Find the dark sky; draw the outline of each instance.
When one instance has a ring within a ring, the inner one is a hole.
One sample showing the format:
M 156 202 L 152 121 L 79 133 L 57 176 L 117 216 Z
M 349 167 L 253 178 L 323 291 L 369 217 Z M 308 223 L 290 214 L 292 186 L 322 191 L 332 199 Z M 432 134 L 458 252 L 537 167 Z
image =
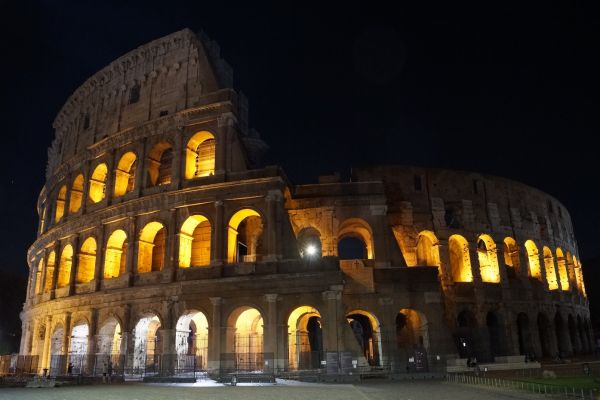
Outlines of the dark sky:
M 260 6 L 247 0 L 240 7 L 228 2 L 129 2 L 126 6 L 120 1 L 0 1 L 0 113 L 3 144 L 0 159 L 0 269 L 26 271 L 25 253 L 35 236 L 37 221 L 35 202 L 43 184 L 47 150 L 54 134 L 50 123 L 69 95 L 86 79 L 119 56 L 151 40 L 185 27 L 204 31 L 220 44 L 224 56 L 234 69 L 236 85 L 250 100 L 250 121 L 271 147 L 268 162 L 282 165 L 294 183 L 314 182 L 318 175 L 339 171 L 348 176 L 349 167 L 373 164 L 409 164 L 481 171 L 516 179 L 553 194 L 570 209 L 583 259 L 600 255 L 597 227 L 600 222 L 596 134 L 600 127 L 598 116 L 600 80 L 598 10 L 576 6 L 574 2 L 539 3 L 481 2 L 461 7 L 450 1 L 438 4 L 412 1 L 398 4 L 348 1 L 336 5 L 281 2 Z

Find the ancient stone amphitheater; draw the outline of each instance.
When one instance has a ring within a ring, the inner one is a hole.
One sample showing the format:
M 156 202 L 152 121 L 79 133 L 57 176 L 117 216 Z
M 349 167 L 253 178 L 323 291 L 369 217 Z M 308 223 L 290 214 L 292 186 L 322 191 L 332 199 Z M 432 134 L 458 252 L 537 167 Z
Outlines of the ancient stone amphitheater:
M 200 370 L 216 374 L 231 371 L 267 371 L 278 374 L 305 369 L 335 373 L 386 371 L 441 371 L 472 356 L 483 362 L 523 360 L 515 356 L 556 357 L 592 351 L 592 341 L 588 307 L 577 246 L 568 210 L 552 196 L 517 182 L 477 173 L 411 167 L 385 166 L 354 170 L 349 181 L 325 175 L 312 185 L 291 183 L 279 166 L 261 166 L 261 156 L 267 148 L 257 132 L 249 127 L 247 98 L 232 88 L 232 70 L 220 56 L 218 46 L 208 38 L 186 29 L 143 45 L 104 67 L 74 92 L 54 120 L 56 136 L 49 151 L 45 183 L 36 206 L 40 217 L 38 236 L 28 253 L 30 279 L 22 319 L 21 356 L 36 356 L 35 371 L 95 374 L 106 364 L 125 374 L 176 374 Z

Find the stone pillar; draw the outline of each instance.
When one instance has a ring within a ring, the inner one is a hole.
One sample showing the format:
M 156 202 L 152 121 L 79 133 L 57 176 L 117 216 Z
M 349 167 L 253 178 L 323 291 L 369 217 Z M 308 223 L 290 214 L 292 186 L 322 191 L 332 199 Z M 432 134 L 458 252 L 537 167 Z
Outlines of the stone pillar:
M 40 374 L 43 374 L 43 369 L 49 369 L 50 360 L 51 338 L 52 316 L 46 316 L 44 336 L 44 340 L 41 358 L 41 362 L 38 365 L 40 366 L 39 371 Z
M 396 311 L 394 308 L 394 303 L 392 298 L 383 297 L 378 299 L 378 304 L 382 310 L 380 322 L 380 332 L 379 332 L 381 344 L 382 352 L 380 356 L 382 366 L 389 366 L 393 371 L 398 369 L 395 360 L 397 351 L 396 347 Z
M 225 113 L 227 114 L 222 114 L 217 117 L 217 134 L 215 138 L 216 142 L 215 167 L 215 175 L 220 175 L 225 174 L 229 166 L 230 162 L 227 156 L 235 123 L 235 118 L 232 113 Z
M 107 206 L 111 204 L 114 197 L 115 177 L 117 168 L 115 162 L 116 150 L 113 150 L 108 153 L 107 161 L 106 159 L 107 167 L 107 175 L 105 185 L 105 198 L 101 201 Z
M 166 282 L 174 282 L 176 279 L 177 270 L 179 266 L 178 261 L 179 244 L 178 225 L 179 227 L 177 209 L 171 209 L 169 221 L 167 229 L 167 236 L 165 252 L 164 270 L 163 277 Z
M 501 248 L 496 247 L 495 252 L 498 266 L 499 270 L 500 283 L 503 289 L 510 289 L 510 283 L 507 272 L 507 267 L 505 263 L 503 252 Z M 510 296 L 510 292 L 507 290 L 503 290 L 503 295 L 506 299 L 506 296 Z
M 519 245 L 519 268 L 517 272 L 518 276 L 522 283 L 525 292 L 531 297 L 531 283 L 529 280 L 529 258 L 526 247 L 523 243 L 522 245 Z
M 105 260 L 106 254 L 105 231 L 105 227 L 106 226 L 102 225 L 99 230 L 97 241 L 97 248 L 94 273 L 93 291 L 99 291 L 101 288 L 101 283 L 104 278 L 103 274 L 104 274 L 103 268 Z
M 482 280 L 479 265 L 479 261 L 477 248 L 477 244 L 469 242 L 468 244 L 469 250 L 469 254 L 471 270 L 473 281 L 474 286 L 482 286 Z
M 223 265 L 226 256 L 224 253 L 226 246 L 225 241 L 227 240 L 225 234 L 227 228 L 227 224 L 224 220 L 224 206 L 223 201 L 219 200 L 214 203 L 215 207 L 215 211 L 214 226 L 212 227 L 211 250 L 211 265 Z
M 137 231 L 137 221 L 135 217 L 130 217 L 128 226 L 127 235 L 127 250 L 126 259 L 125 276 L 127 276 L 128 286 L 133 286 L 134 278 L 134 268 L 138 258 L 138 247 L 139 243 Z
M 265 198 L 267 205 L 266 237 L 267 241 L 266 252 L 267 253 L 264 258 L 265 261 L 276 261 L 281 259 L 281 255 L 279 239 L 281 236 L 281 223 L 280 218 L 278 218 L 279 211 L 281 207 L 282 193 L 278 190 L 270 190 Z
M 222 297 L 211 297 L 210 301 L 212 305 L 212 315 L 211 324 L 209 325 L 208 344 L 208 369 L 209 373 L 213 374 L 218 372 L 220 368 L 220 361 L 222 349 L 221 341 L 222 333 L 221 309 L 222 301 Z
M 90 311 L 89 330 L 88 335 L 86 365 L 85 364 L 86 371 L 89 375 L 92 371 L 94 366 L 94 362 L 95 356 L 97 352 L 96 347 L 96 338 L 98 329 L 97 324 L 98 314 L 97 309 L 91 307 Z
M 70 211 L 70 203 L 71 195 L 73 180 L 71 175 L 69 174 L 66 179 L 67 184 L 67 188 L 65 196 L 64 205 L 64 210 L 63 214 L 62 221 L 66 221 L 68 218 L 70 214 L 69 209 Z
M 141 193 L 142 189 L 144 185 L 144 178 L 146 174 L 147 156 L 147 138 L 143 138 L 141 146 L 138 149 L 137 159 L 137 163 L 134 180 L 134 187 L 133 192 L 135 193 L 135 197 L 139 197 Z
M 182 141 L 183 135 L 182 131 L 180 134 L 176 135 L 174 139 L 173 150 L 172 170 L 173 172 L 172 174 L 171 189 L 177 189 L 181 188 L 183 179 L 184 179 L 185 175 L 184 171 L 185 167 L 185 158 L 187 143 Z
M 342 291 L 343 287 L 340 285 L 335 285 L 330 288 L 330 290 L 323 292 L 323 297 L 326 303 L 326 315 L 323 315 L 324 329 L 323 337 L 324 341 L 324 352 L 338 352 L 343 350 L 343 331 L 341 330 L 345 321 L 344 309 L 342 305 Z
M 90 161 L 86 161 L 84 164 L 82 173 L 84 178 L 82 190 L 82 195 L 81 206 L 79 211 L 82 215 L 86 213 L 87 206 L 89 199 L 89 190 L 91 174 L 90 169 Z
M 391 265 L 390 252 L 388 239 L 392 232 L 388 232 L 387 219 L 386 221 L 387 209 L 386 205 L 370 205 L 371 214 L 374 218 L 373 235 L 373 254 L 375 262 L 375 266 L 380 267 L 386 267 Z
M 45 292 L 45 285 L 47 273 L 48 257 L 50 253 L 49 249 L 47 248 L 43 250 L 44 255 L 43 262 L 41 277 L 40 288 L 40 293 L 42 297 Z
M 266 318 L 262 320 L 267 322 L 264 327 L 264 346 L 265 358 L 265 362 L 274 363 L 269 365 L 265 365 L 265 369 L 269 370 L 273 368 L 274 372 L 281 371 L 285 368 L 286 354 L 284 347 L 285 340 L 282 336 L 279 321 L 277 321 L 277 308 L 278 294 L 265 294 L 264 298 L 267 304 L 267 313 Z M 271 353 L 274 357 L 270 357 Z
M 55 293 L 57 285 L 58 278 L 60 265 L 61 255 L 61 241 L 57 241 L 55 245 L 55 260 L 51 286 L 50 289 L 50 299 L 55 299 Z
M 80 253 L 79 244 L 79 236 L 75 235 L 71 243 L 73 247 L 73 252 L 71 266 L 69 282 L 69 288 L 68 292 L 69 296 L 75 294 L 75 290 L 77 273 L 79 266 L 79 251 Z
M 445 290 L 447 287 L 452 286 L 453 282 L 452 276 L 451 267 L 449 256 L 449 250 L 448 241 L 444 239 L 440 239 L 438 242 L 438 247 L 440 263 L 440 277 L 443 289 Z

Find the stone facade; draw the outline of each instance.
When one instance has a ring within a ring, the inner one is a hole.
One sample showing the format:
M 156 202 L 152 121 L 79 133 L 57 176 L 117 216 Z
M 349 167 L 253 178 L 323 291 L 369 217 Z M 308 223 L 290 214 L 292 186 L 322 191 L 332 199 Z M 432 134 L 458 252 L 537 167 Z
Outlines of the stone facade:
M 30 275 L 27 299 L 22 313 L 23 331 L 20 354 L 40 356 L 39 370 L 53 366 L 53 355 L 83 359 L 88 369 L 98 355 L 121 355 L 128 369 L 150 365 L 157 355 L 194 356 L 203 369 L 216 371 L 231 363 L 280 371 L 323 367 L 327 353 L 346 353 L 363 368 L 443 369 L 446 359 L 471 356 L 490 361 L 497 356 L 524 354 L 541 357 L 589 352 L 592 348 L 589 314 L 578 251 L 569 214 L 558 200 L 533 188 L 506 179 L 474 173 L 409 167 L 378 167 L 355 170 L 350 183 L 326 176 L 318 184 L 298 185 L 290 183 L 279 166 L 260 166 L 260 155 L 267 149 L 257 132 L 247 126 L 247 100 L 232 88 L 232 69 L 220 58 L 218 46 L 203 36 L 184 29 L 131 51 L 90 78 L 71 96 L 55 120 L 56 137 L 49 151 L 47 179 L 38 200 L 39 236 L 28 252 Z M 361 248 L 363 256 L 348 256 L 344 241 Z

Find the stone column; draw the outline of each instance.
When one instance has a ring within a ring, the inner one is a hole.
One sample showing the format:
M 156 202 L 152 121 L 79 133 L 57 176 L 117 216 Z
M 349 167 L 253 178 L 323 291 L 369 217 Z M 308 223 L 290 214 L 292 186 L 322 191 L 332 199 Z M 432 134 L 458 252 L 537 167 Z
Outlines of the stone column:
M 127 248 L 126 261 L 125 274 L 129 286 L 133 286 L 134 280 L 134 266 L 137 262 L 138 256 L 138 249 L 139 243 L 137 231 L 137 219 L 134 217 L 129 217 L 129 221 L 127 233 Z
M 66 368 L 69 362 L 71 362 L 70 357 L 70 347 L 72 330 L 71 317 L 71 312 L 66 312 L 64 318 L 64 332 L 61 345 L 61 352 L 65 360 L 65 364 L 60 366 L 65 369 L 59 372 L 59 373 L 63 374 L 67 372 Z
M 452 277 L 451 266 L 449 256 L 449 251 L 448 240 L 441 239 L 437 241 L 439 242 L 438 247 L 440 263 L 440 276 L 443 290 L 453 285 L 453 281 Z
M 267 245 L 266 247 L 267 253 L 264 258 L 265 261 L 276 261 L 281 259 L 281 253 L 279 250 L 279 239 L 281 230 L 280 221 L 278 217 L 278 212 L 281 205 L 282 195 L 280 190 L 270 190 L 265 198 L 267 205 L 266 237 L 267 241 Z
M 179 227 L 178 218 L 178 214 L 176 209 L 171 209 L 169 223 L 167 229 L 167 236 L 165 252 L 164 272 L 163 277 L 166 282 L 174 282 L 176 279 L 177 270 L 179 266 L 178 260 L 179 244 L 178 225 Z
M 75 235 L 71 243 L 73 247 L 73 253 L 72 257 L 70 274 L 69 283 L 68 288 L 69 286 L 68 292 L 69 296 L 75 294 L 76 290 L 75 291 L 77 273 L 79 266 L 79 236 Z
M 218 200 L 214 203 L 215 207 L 214 227 L 212 227 L 211 238 L 211 265 L 222 265 L 225 259 L 224 250 L 226 247 L 225 243 L 226 239 L 225 234 L 227 228 L 227 224 L 224 220 L 224 204 L 222 200 Z
M 50 299 L 55 299 L 55 293 L 57 285 L 59 269 L 60 268 L 61 252 L 61 248 L 62 242 L 58 240 L 55 245 L 55 260 L 51 286 L 50 289 Z
M 63 214 L 62 221 L 67 221 L 68 217 L 70 214 L 69 209 L 70 211 L 70 201 L 72 188 L 73 180 L 71 174 L 69 174 L 66 179 L 67 185 L 66 183 L 67 189 L 65 196 L 64 205 L 64 210 Z
M 98 314 L 97 309 L 91 307 L 90 312 L 90 316 L 88 337 L 87 348 L 86 371 L 89 375 L 91 373 L 94 366 L 94 362 L 95 356 L 97 352 L 96 347 L 96 341 L 95 339 L 97 335 L 97 324 Z
M 137 162 L 134 181 L 135 181 L 134 186 L 133 192 L 135 193 L 135 197 L 139 197 L 143 188 L 144 182 L 144 178 L 146 174 L 147 154 L 147 138 L 143 138 L 142 143 L 140 147 L 138 147 Z
M 105 198 L 101 201 L 107 206 L 111 204 L 114 197 L 115 177 L 117 168 L 115 164 L 115 157 L 116 149 L 109 152 L 106 162 L 107 164 L 107 175 L 105 185 Z
M 235 118 L 232 113 L 225 113 L 227 114 L 222 114 L 217 117 L 217 133 L 215 136 L 216 143 L 215 166 L 215 175 L 221 175 L 226 173 L 230 163 L 227 156 L 235 123 Z
M 323 297 L 326 302 L 326 315 L 323 315 L 324 329 L 323 337 L 324 341 L 324 351 L 329 352 L 338 352 L 343 350 L 343 333 L 342 329 L 345 317 L 344 313 L 344 309 L 342 305 L 342 291 L 343 287 L 341 285 L 331 286 L 330 290 L 323 292 Z
M 222 347 L 221 343 L 222 331 L 221 311 L 222 299 L 221 297 L 210 297 L 210 301 L 212 305 L 212 313 L 211 324 L 209 325 L 208 344 L 208 369 L 209 373 L 214 374 L 218 372 L 220 368 L 220 362 Z
M 106 253 L 105 232 L 106 226 L 102 225 L 99 230 L 99 233 L 97 239 L 97 248 L 94 273 L 93 291 L 99 291 L 101 288 L 101 283 L 104 278 L 103 274 L 104 274 L 103 268 L 105 261 Z
M 51 337 L 52 320 L 52 316 L 46 316 L 44 336 L 44 340 L 41 358 L 41 362 L 39 364 L 40 368 L 38 373 L 43 374 L 43 369 L 49 369 L 50 359 Z
M 179 134 L 175 136 L 174 141 L 173 147 L 172 174 L 171 189 L 177 189 L 181 188 L 183 180 L 185 176 L 184 168 L 185 170 L 185 158 L 187 143 L 182 140 L 184 133 L 180 132 Z
M 507 272 L 507 267 L 505 263 L 504 256 L 503 252 L 501 248 L 496 247 L 495 252 L 498 266 L 499 270 L 500 283 L 503 289 L 503 295 L 506 299 L 506 296 L 510 296 L 510 291 L 505 289 L 510 289 L 510 283 Z
M 84 179 L 82 189 L 82 195 L 81 206 L 79 211 L 82 215 L 86 213 L 87 206 L 89 199 L 89 190 L 91 174 L 90 169 L 90 161 L 86 161 L 84 164 L 82 174 L 83 172 Z
M 519 247 L 519 269 L 517 272 L 520 279 L 523 285 L 524 291 L 530 295 L 531 295 L 531 283 L 529 280 L 529 258 L 525 244 L 521 244 Z
M 383 297 L 378 299 L 378 304 L 382 310 L 380 322 L 380 337 L 382 352 L 380 355 L 382 366 L 390 366 L 391 370 L 396 370 L 398 369 L 395 362 L 396 350 L 396 313 L 393 307 L 394 303 L 392 298 Z
M 48 257 L 50 253 L 49 249 L 45 248 L 43 251 L 44 256 L 41 276 L 40 289 L 40 293 L 42 297 L 45 292 L 45 285 L 47 273 Z
M 272 369 L 275 371 L 284 370 L 286 357 L 283 347 L 284 340 L 277 328 L 279 324 L 277 320 L 277 306 L 278 294 L 265 294 L 264 299 L 267 304 L 267 317 L 262 321 L 267 321 L 264 327 L 264 337 L 263 335 L 264 344 L 265 362 L 269 361 L 270 365 L 265 365 L 265 369 L 269 370 Z M 270 357 L 271 353 L 274 357 Z
M 387 224 L 386 218 L 387 212 L 387 205 L 370 205 L 371 214 L 374 218 L 373 235 L 373 253 L 375 261 L 375 266 L 380 267 L 386 267 L 391 265 L 390 253 L 389 251 L 388 236 L 393 233 L 386 230 Z

